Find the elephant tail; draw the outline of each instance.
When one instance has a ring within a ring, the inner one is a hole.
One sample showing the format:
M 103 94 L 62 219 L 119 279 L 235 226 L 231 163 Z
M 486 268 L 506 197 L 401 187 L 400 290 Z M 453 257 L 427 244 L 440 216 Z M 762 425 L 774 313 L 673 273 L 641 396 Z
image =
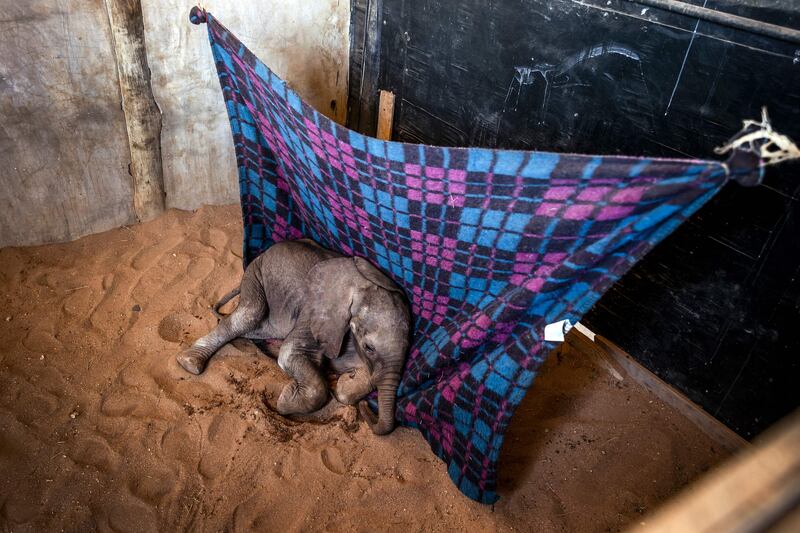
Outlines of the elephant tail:
M 212 306 L 212 312 L 218 319 L 222 319 L 225 315 L 219 312 L 222 306 L 223 306 L 235 297 L 240 294 L 240 289 L 238 286 L 237 288 L 224 295 L 217 303 Z

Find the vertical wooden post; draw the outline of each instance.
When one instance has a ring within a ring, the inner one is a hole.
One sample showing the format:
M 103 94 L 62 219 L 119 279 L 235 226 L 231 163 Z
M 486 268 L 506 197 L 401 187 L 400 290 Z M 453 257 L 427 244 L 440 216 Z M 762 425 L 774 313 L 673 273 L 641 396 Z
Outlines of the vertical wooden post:
M 393 121 L 394 105 L 395 97 L 393 93 L 389 91 L 381 90 L 379 100 L 379 111 L 376 138 L 383 140 L 391 140 Z
M 160 141 L 162 118 L 152 92 L 150 70 L 147 63 L 141 0 L 105 0 L 113 38 L 123 110 L 125 116 L 131 159 L 129 171 L 133 179 L 134 191 L 134 212 L 139 221 L 151 219 L 165 209 L 165 199 Z

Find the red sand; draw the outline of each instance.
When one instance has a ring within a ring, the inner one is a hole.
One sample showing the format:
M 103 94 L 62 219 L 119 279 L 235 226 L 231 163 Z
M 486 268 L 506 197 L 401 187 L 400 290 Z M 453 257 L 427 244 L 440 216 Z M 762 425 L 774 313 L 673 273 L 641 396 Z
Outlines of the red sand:
M 286 378 L 274 362 L 243 340 L 224 347 L 201 377 L 190 376 L 178 367 L 173 356 L 216 323 L 208 306 L 238 283 L 241 273 L 241 232 L 238 207 L 206 207 L 194 213 L 171 211 L 152 222 L 84 238 L 72 243 L 0 251 L 0 527 L 13 531 L 76 530 L 154 531 L 159 530 L 222 530 L 439 531 L 462 530 L 616 531 L 634 522 L 726 455 L 684 418 L 626 377 L 619 381 L 591 357 L 566 346 L 551 356 L 516 416 L 502 453 L 500 502 L 492 507 L 478 504 L 461 495 L 446 476 L 446 469 L 417 431 L 402 428 L 385 437 L 374 437 L 351 408 L 332 403 L 307 421 L 286 420 L 271 410 Z

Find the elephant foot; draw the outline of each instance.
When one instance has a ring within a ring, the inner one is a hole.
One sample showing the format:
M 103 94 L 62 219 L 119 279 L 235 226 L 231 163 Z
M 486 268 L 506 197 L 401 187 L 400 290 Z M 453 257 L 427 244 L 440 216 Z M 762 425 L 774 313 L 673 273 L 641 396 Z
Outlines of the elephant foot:
M 277 402 L 276 408 L 279 414 L 283 415 L 302 414 L 306 414 L 320 409 L 327 401 L 328 397 L 327 390 L 321 387 L 306 386 L 300 385 L 297 381 L 293 381 L 285 386 Z
M 196 348 L 192 347 L 183 351 L 176 357 L 178 364 L 188 372 L 195 375 L 201 374 L 205 368 L 208 357 L 202 353 Z
M 335 398 L 341 403 L 347 405 L 354 405 L 370 393 L 373 389 L 369 373 L 364 369 L 358 369 L 353 372 L 342 374 L 338 379 L 334 393 Z

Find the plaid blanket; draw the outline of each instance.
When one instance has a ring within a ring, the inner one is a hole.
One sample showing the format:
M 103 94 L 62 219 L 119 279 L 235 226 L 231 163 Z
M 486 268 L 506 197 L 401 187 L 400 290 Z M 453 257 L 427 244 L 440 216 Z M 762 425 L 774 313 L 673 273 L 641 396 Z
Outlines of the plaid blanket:
M 206 22 L 232 130 L 238 165 L 243 215 L 245 264 L 276 241 L 308 237 L 342 254 L 364 256 L 385 271 L 407 292 L 414 316 L 414 338 L 398 395 L 397 422 L 420 430 L 446 466 L 454 483 L 467 496 L 488 504 L 496 500 L 497 461 L 507 426 L 553 344 L 542 339 L 544 325 L 565 319 L 575 323 L 621 275 L 722 188 L 732 174 L 752 183 L 759 181 L 758 160 L 745 155 L 741 172 L 714 161 L 593 156 L 470 148 L 450 148 L 380 141 L 339 126 L 308 105 L 211 15 L 195 7 L 189 18 L 196 24 Z

